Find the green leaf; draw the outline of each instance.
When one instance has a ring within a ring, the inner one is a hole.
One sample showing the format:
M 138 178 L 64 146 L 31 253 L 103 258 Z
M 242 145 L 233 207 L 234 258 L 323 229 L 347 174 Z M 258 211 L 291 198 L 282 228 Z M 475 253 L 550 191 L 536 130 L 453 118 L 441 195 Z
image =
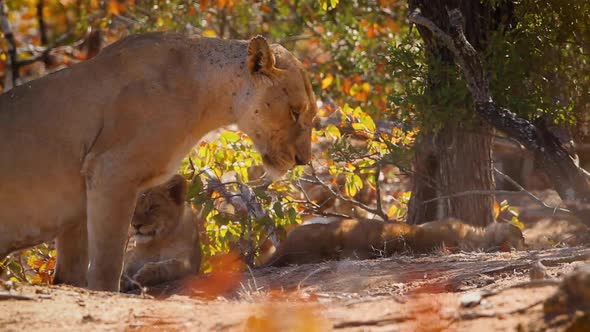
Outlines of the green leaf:
M 207 200 L 209 201 L 206 201 L 203 208 L 202 215 L 203 218 L 207 218 L 209 214 L 213 211 L 214 207 L 213 203 L 211 200 Z
M 292 223 L 296 223 L 297 215 L 297 214 L 296 210 L 292 207 L 290 207 L 288 211 L 288 218 L 291 224 Z
M 189 189 L 187 193 L 187 199 L 190 200 L 196 196 L 199 192 L 201 192 L 204 186 L 200 176 L 195 176 L 192 181 L 190 185 Z
M 273 208 L 274 211 L 278 218 L 283 219 L 285 218 L 284 213 L 282 208 L 282 204 L 278 201 L 274 203 Z

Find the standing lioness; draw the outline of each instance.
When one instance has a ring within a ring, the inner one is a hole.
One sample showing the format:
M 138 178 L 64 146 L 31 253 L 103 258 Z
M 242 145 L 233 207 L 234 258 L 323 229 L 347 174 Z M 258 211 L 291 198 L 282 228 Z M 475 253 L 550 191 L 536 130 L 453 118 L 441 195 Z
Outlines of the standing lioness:
M 307 76 L 300 62 L 280 45 L 269 45 L 261 36 L 248 41 L 195 38 L 169 33 L 152 33 L 128 37 L 108 47 L 93 59 L 28 83 L 0 95 L 0 255 L 57 238 L 58 261 L 54 280 L 101 290 L 118 291 L 127 231 L 139 191 L 167 180 L 174 173 L 182 158 L 199 139 L 210 130 L 233 123 L 250 136 L 261 153 L 270 175 L 280 175 L 296 164 L 306 164 L 310 157 L 311 126 L 316 113 L 315 98 Z

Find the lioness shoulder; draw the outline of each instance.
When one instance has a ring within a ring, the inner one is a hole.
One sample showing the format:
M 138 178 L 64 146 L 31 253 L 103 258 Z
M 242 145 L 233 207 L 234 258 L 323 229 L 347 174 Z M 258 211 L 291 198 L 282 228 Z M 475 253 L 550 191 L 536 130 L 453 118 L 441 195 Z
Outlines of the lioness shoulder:
M 451 218 L 418 225 L 412 225 L 404 223 L 386 223 L 379 221 L 367 219 L 339 219 L 324 223 L 305 224 L 297 227 L 290 232 L 265 265 L 275 266 L 321 262 L 325 260 L 350 258 L 357 259 L 375 258 L 405 252 L 422 253 L 432 251 L 443 246 L 468 250 L 506 250 L 511 248 L 522 249 L 524 245 L 524 239 L 521 231 L 514 225 L 507 223 L 494 223 L 485 228 L 479 228 L 464 223 L 456 219 Z
M 185 201 L 187 186 L 186 180 L 181 175 L 176 175 L 164 184 L 149 189 L 140 194 L 130 227 L 130 240 L 134 242 L 134 247 L 127 251 L 122 279 L 122 290 L 127 291 L 138 286 L 149 286 L 176 279 L 198 272 L 201 260 L 201 251 L 196 214 Z

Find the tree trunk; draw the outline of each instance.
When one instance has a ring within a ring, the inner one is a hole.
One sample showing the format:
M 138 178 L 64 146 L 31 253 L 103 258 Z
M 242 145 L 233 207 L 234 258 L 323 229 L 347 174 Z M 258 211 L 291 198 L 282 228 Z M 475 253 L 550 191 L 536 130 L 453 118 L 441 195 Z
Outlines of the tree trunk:
M 493 209 L 494 197 L 490 193 L 495 187 L 492 170 L 492 160 L 491 151 L 492 137 L 490 133 L 490 127 L 483 122 L 479 124 L 481 134 L 471 132 L 458 125 L 449 124 L 439 133 L 436 146 L 440 165 L 438 178 L 442 197 L 449 197 L 442 200 L 442 212 L 444 216 L 450 216 L 458 218 L 472 225 L 484 227 L 494 221 Z M 479 191 L 480 193 L 453 197 L 453 195 L 467 192 L 468 191 Z
M 437 182 L 439 166 L 437 155 L 434 147 L 433 136 L 422 132 L 415 144 L 413 166 L 412 189 L 412 194 L 408 206 L 408 215 L 405 221 L 410 224 L 419 224 L 436 219 L 439 215 L 439 200 L 432 201 L 437 195 Z
M 490 193 L 494 191 L 491 151 L 491 128 L 478 121 L 471 128 L 458 124 L 460 120 L 455 117 L 443 124 L 442 130 L 434 135 L 434 157 L 416 155 L 414 168 L 416 173 L 422 172 L 434 164 L 436 168 L 436 182 L 439 189 L 438 194 L 447 197 L 442 200 L 442 217 L 455 217 L 477 226 L 485 226 L 494 221 L 493 210 L 494 198 L 492 194 L 482 194 L 454 197 L 453 195 L 475 190 Z M 478 1 L 464 0 L 409 0 L 410 10 L 420 9 L 423 15 L 429 18 L 444 30 L 448 23 L 446 8 L 460 8 L 468 23 L 466 27 L 467 38 L 480 49 L 485 44 L 491 24 L 492 10 Z M 412 197 L 409 205 L 408 223 L 418 224 L 430 221 L 437 211 L 420 211 L 424 209 L 431 209 L 437 206 L 431 202 L 436 199 L 435 192 L 426 187 L 426 183 L 414 178 Z M 454 66 L 454 55 L 445 47 L 438 44 L 428 29 L 418 26 L 419 31 L 424 41 L 429 61 L 435 61 L 448 66 Z M 437 74 L 431 72 L 428 92 L 435 100 L 433 109 L 436 109 L 436 104 L 443 105 L 445 98 L 438 98 L 440 86 L 445 86 L 450 78 L 447 73 Z M 435 162 L 428 165 L 419 164 L 435 157 Z M 416 153 L 421 153 L 419 148 Z

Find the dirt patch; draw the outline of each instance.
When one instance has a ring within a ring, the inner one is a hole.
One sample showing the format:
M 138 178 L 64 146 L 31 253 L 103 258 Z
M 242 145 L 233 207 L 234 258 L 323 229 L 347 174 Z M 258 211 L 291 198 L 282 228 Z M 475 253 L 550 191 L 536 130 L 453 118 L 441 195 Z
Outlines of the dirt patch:
M 197 297 L 172 295 L 176 293 L 191 294 L 185 283 L 170 284 L 153 290 L 161 299 L 148 296 L 96 292 L 65 286 L 22 286 L 11 292 L 31 299 L 25 300 L 6 298 L 0 301 L 0 329 L 4 331 L 153 331 L 157 330 L 176 331 L 196 330 L 209 331 L 319 331 L 333 330 L 352 331 L 441 331 L 445 330 L 470 331 L 527 329 L 543 319 L 543 301 L 556 292 L 558 282 L 542 280 L 530 282 L 529 269 L 540 260 L 546 267 L 546 277 L 559 278 L 590 259 L 590 248 L 577 247 L 536 251 L 503 253 L 466 253 L 417 257 L 395 257 L 376 260 L 331 262 L 281 268 L 269 268 L 243 273 L 240 281 L 233 290 L 222 297 L 206 300 Z

